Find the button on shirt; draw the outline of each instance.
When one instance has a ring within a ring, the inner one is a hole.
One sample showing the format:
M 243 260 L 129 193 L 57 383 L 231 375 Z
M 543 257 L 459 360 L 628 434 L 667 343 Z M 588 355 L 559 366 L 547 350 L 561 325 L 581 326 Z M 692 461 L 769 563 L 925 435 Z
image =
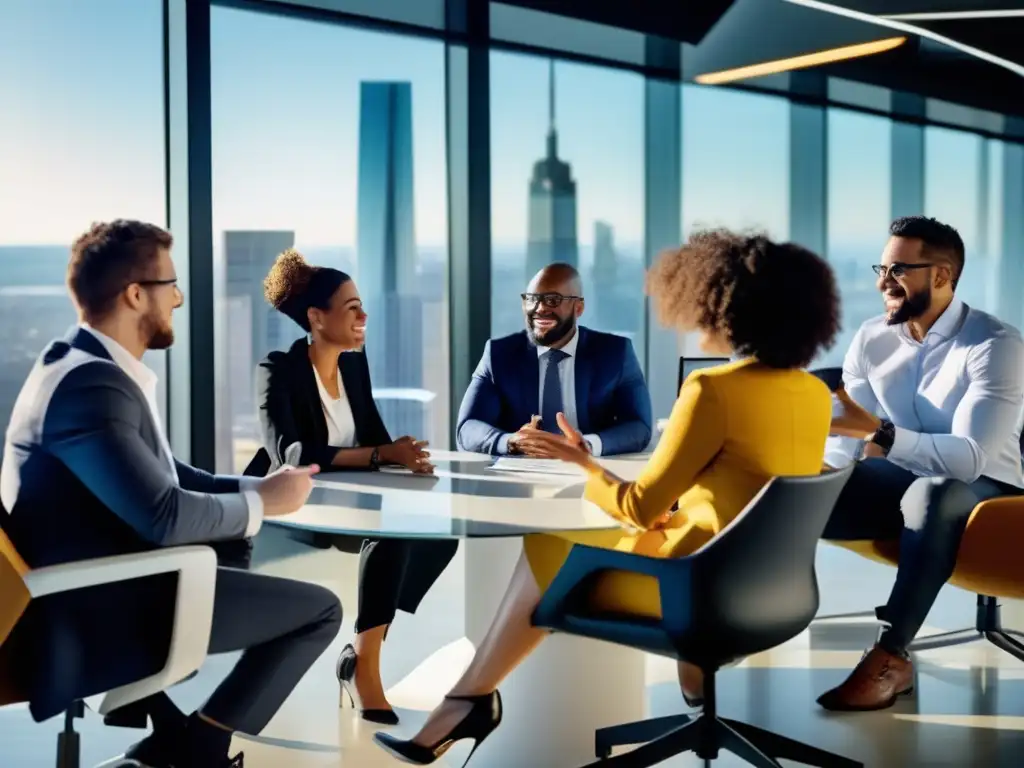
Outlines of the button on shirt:
M 887 459 L 921 477 L 947 477 L 971 482 L 983 476 L 1024 488 L 1020 442 L 1022 420 L 1024 416 L 1024 343 L 1018 330 L 955 299 L 920 342 L 914 340 L 905 324 L 888 326 L 884 316 L 867 321 L 858 331 L 845 358 L 843 378 L 847 392 L 857 404 L 895 425 L 895 440 Z M 835 468 L 851 463 L 859 453 L 860 442 L 850 438 L 830 438 L 824 461 Z
M 150 415 L 155 425 L 164 458 L 176 483 L 178 479 L 176 464 L 162 424 L 159 409 L 157 394 L 158 377 L 154 372 L 122 346 L 119 342 L 88 325 L 83 325 L 104 347 L 116 365 L 122 369 L 140 388 L 149 407 Z M 260 483 L 260 478 L 239 477 L 239 487 L 245 498 L 249 512 L 249 522 L 246 532 L 247 538 L 255 535 L 261 526 L 263 517 L 263 502 L 256 489 Z

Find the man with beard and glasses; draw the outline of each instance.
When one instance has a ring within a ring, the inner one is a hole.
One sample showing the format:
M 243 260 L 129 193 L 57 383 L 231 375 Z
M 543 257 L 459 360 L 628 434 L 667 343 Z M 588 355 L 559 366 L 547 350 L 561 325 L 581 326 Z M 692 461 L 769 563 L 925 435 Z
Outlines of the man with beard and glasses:
M 562 412 L 574 430 L 578 443 L 595 456 L 644 451 L 652 437 L 652 410 L 650 396 L 638 361 L 629 339 L 588 329 L 577 324 L 584 309 L 582 283 L 576 268 L 558 262 L 541 269 L 521 296 L 527 330 L 488 342 L 462 402 L 457 423 L 457 440 L 461 450 L 501 455 L 546 456 L 543 448 L 531 439 L 540 431 L 562 434 L 555 417 Z
M 1024 343 L 1018 330 L 985 313 L 965 305 L 954 293 L 964 267 L 964 245 L 956 229 L 930 218 L 915 216 L 894 220 L 880 264 L 874 267 L 887 312 L 861 325 L 843 362 L 843 386 L 836 393 L 841 410 L 833 417 L 831 444 L 825 458 L 826 469 L 858 461 L 823 535 L 830 540 L 899 540 L 899 563 L 895 583 L 886 605 L 878 609 L 878 617 L 888 626 L 845 682 L 818 698 L 823 708 L 842 711 L 882 709 L 913 688 L 913 668 L 906 650 L 918 632 L 944 583 L 953 573 L 961 539 L 974 506 L 986 498 L 1024 493 L 1020 440 L 1024 400 Z
M 1 523 L 17 550 L 31 568 L 190 544 L 220 543 L 254 536 L 265 518 L 294 512 L 306 502 L 317 467 L 284 467 L 263 479 L 211 475 L 174 459 L 164 434 L 157 405 L 157 376 L 141 362 L 145 351 L 169 348 L 174 339 L 171 313 L 184 304 L 171 255 L 172 236 L 157 226 L 135 221 L 120 220 L 95 225 L 73 244 L 66 280 L 82 323 L 64 339 L 51 343 L 34 366 L 14 406 L 7 433 L 0 479 Z M 107 765 L 159 768 L 224 768 L 242 766 L 241 756 L 227 757 L 233 731 L 258 734 L 339 631 L 342 611 L 336 595 L 321 586 L 220 567 L 217 572 L 209 653 L 245 651 L 230 673 L 201 707 L 187 717 L 162 693 L 131 706 L 133 716 L 153 719 L 153 733 Z M 27 692 L 33 716 L 40 721 L 67 709 L 72 702 L 154 674 L 164 666 L 171 638 L 177 576 L 169 574 L 79 590 L 34 601 L 16 631 L 22 687 Z

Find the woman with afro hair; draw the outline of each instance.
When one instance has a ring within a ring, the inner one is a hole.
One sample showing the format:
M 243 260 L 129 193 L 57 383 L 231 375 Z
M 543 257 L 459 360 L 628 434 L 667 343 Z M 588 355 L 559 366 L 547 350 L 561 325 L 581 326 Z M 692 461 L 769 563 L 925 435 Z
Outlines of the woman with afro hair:
M 530 623 L 534 610 L 575 544 L 611 548 L 664 558 L 689 555 L 707 543 L 735 518 L 773 476 L 815 475 L 821 471 L 832 411 L 831 393 L 823 382 L 804 370 L 821 350 L 830 346 L 838 329 L 839 301 L 833 274 L 824 260 L 796 244 L 778 244 L 761 235 L 747 236 L 720 230 L 695 233 L 683 247 L 663 253 L 647 275 L 647 287 L 663 324 L 681 332 L 698 332 L 702 350 L 711 355 L 733 358 L 728 364 L 697 370 L 684 381 L 661 440 L 636 482 L 623 482 L 565 436 L 541 434 L 545 456 L 580 465 L 588 475 L 584 496 L 624 526 L 621 530 L 531 535 L 490 628 L 465 673 L 412 739 L 403 742 L 385 733 L 376 734 L 376 742 L 398 758 L 414 764 L 431 764 L 453 742 L 463 738 L 482 740 L 501 723 L 499 684 L 548 634 Z M 590 596 L 596 610 L 660 618 L 658 583 L 638 574 L 610 573 L 599 577 Z M 680 664 L 680 686 L 690 706 L 699 706 L 704 692 L 701 671 L 689 664 Z M 560 413 L 558 421 L 568 436 L 573 432 Z

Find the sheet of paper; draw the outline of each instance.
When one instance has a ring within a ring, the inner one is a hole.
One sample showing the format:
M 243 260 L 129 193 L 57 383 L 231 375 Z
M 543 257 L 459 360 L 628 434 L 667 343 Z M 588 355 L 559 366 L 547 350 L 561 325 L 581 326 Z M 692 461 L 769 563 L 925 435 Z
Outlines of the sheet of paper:
M 536 459 L 512 457 L 500 457 L 488 468 L 495 471 L 503 471 L 539 474 L 562 475 L 576 477 L 584 477 L 586 473 L 576 465 L 552 459 Z

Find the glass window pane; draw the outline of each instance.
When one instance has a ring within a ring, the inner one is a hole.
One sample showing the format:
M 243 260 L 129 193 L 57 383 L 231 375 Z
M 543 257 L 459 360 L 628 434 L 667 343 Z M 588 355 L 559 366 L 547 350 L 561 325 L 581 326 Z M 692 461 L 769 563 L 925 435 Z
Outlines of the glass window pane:
M 835 273 L 842 299 L 842 329 L 833 348 L 820 357 L 815 365 L 840 366 L 855 333 L 864 321 L 881 313 L 883 308 L 871 267 L 879 262 L 886 240 L 891 217 L 892 122 L 888 119 L 840 109 L 829 109 L 827 126 L 828 144 L 828 188 L 827 256 Z
M 529 56 L 497 52 L 491 54 L 492 270 L 492 335 L 499 336 L 523 330 L 524 319 L 519 295 L 536 272 L 546 264 L 559 261 L 575 264 L 583 277 L 586 310 L 581 322 L 594 329 L 617 333 L 633 339 L 638 355 L 642 350 L 644 186 L 644 82 L 637 74 Z
M 164 116 L 163 112 L 162 1 L 158 0 L 106 0 L 100 3 L 83 3 L 78 0 L 5 0 L 0 7 L 0 425 L 6 425 L 14 400 L 39 353 L 50 340 L 64 335 L 77 319 L 64 286 L 70 243 L 94 221 L 131 217 L 165 225 Z M 166 353 L 156 353 L 145 360 L 162 375 Z
M 285 349 L 303 333 L 297 324 L 274 311 L 263 299 L 262 282 L 279 251 L 295 245 L 312 264 L 342 269 L 354 277 L 369 314 L 367 349 L 376 400 L 392 436 L 411 434 L 446 448 L 449 432 L 447 333 L 447 203 L 445 129 L 445 61 L 442 43 L 242 10 L 216 7 L 212 19 L 213 191 L 217 335 L 218 467 L 241 470 L 258 448 L 257 406 L 253 393 L 254 367 L 270 350 Z
M 957 288 L 957 295 L 970 305 L 983 309 L 992 306 L 995 287 L 990 278 L 991 257 L 985 252 L 989 224 L 984 219 L 989 183 L 987 177 L 987 151 L 984 140 L 976 134 L 937 127 L 926 127 L 925 134 L 925 214 L 955 227 L 964 241 L 966 255 L 964 272 Z
M 764 230 L 774 239 L 787 239 L 789 232 L 789 178 L 790 166 L 789 103 L 781 98 L 695 85 L 684 85 L 682 100 L 683 143 L 682 148 L 683 232 L 686 237 L 695 229 L 709 226 Z

